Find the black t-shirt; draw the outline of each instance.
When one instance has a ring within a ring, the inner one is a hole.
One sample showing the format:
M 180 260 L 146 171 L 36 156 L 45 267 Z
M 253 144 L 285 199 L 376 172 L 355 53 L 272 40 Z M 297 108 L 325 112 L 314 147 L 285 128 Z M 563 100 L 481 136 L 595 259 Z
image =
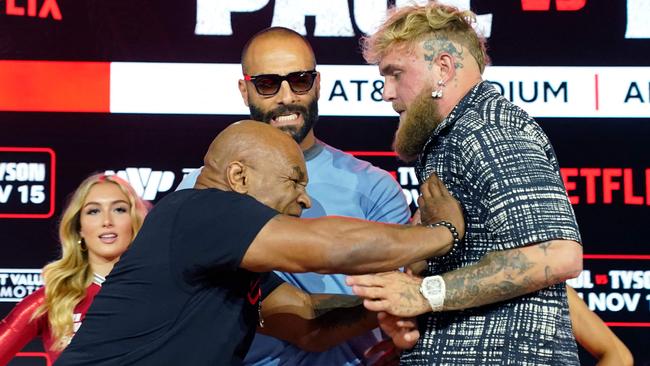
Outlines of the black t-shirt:
M 173 193 L 162 199 L 149 214 L 136 239 L 111 272 L 88 312 L 82 326 L 55 365 L 239 365 L 248 349 L 258 322 L 258 302 L 280 284 L 281 280 L 274 275 L 253 273 L 239 268 L 242 259 L 249 246 L 263 226 L 278 213 L 248 196 L 214 189 L 184 190 Z

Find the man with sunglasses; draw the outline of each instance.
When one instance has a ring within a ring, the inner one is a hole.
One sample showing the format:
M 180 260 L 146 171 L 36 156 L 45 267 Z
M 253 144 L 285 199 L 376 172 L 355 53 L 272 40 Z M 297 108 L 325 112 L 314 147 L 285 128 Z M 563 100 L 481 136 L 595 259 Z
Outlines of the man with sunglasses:
M 318 102 L 320 87 L 320 75 L 316 70 L 315 56 L 309 43 L 299 34 L 286 28 L 273 27 L 264 30 L 252 37 L 244 47 L 242 54 L 243 77 L 238 86 L 244 102 L 250 109 L 251 118 L 268 123 L 292 136 L 303 151 L 309 176 L 307 191 L 312 201 L 312 207 L 304 211 L 301 217 L 311 218 L 329 215 L 347 216 L 382 222 L 405 223 L 410 219 L 410 211 L 400 187 L 388 173 L 324 143 L 316 138 L 313 129 L 318 119 Z M 370 363 L 363 353 L 381 341 L 381 333 L 376 330 L 363 336 L 357 337 L 323 352 L 307 352 L 289 343 L 258 333 L 245 360 L 248 365 L 353 365 Z M 322 275 L 314 273 L 277 273 L 286 281 L 309 293 L 328 293 L 351 294 L 343 275 Z M 196 170 L 185 178 L 178 188 L 192 188 L 200 170 Z

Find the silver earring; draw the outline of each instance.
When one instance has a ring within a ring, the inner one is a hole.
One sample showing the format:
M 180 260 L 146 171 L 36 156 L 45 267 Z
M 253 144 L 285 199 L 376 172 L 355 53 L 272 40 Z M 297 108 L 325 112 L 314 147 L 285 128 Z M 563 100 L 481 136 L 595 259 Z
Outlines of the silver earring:
M 435 99 L 442 98 L 443 94 L 444 81 L 440 80 L 437 83 L 439 87 L 438 90 L 432 91 L 431 96 L 431 97 Z

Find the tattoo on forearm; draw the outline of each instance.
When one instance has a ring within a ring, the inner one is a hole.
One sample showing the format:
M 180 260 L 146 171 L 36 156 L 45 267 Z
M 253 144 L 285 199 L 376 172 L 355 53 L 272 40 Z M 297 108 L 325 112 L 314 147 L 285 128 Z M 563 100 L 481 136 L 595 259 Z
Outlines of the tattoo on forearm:
M 546 241 L 548 242 L 544 242 L 538 245 L 538 249 L 539 248 L 543 251 L 545 255 L 548 255 L 547 250 L 550 247 L 551 243 L 551 242 Z
M 424 60 L 429 62 L 428 67 L 431 71 L 435 59 L 440 53 L 444 52 L 448 53 L 454 57 L 456 68 L 463 68 L 464 52 L 462 47 L 452 42 L 447 36 L 439 34 L 435 34 L 423 42 L 422 46 L 424 49 Z
M 529 292 L 530 287 L 535 285 L 529 275 L 529 271 L 536 265 L 531 261 L 519 250 L 509 250 L 488 254 L 474 266 L 470 266 L 453 271 L 443 275 L 446 283 L 446 292 L 445 307 L 451 309 L 463 309 L 504 300 L 524 294 Z

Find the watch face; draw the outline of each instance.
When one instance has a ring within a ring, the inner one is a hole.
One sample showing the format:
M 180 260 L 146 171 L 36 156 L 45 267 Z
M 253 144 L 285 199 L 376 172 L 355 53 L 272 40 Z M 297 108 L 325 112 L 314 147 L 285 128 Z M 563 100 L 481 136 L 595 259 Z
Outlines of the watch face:
M 442 310 L 445 295 L 444 284 L 444 280 L 439 276 L 433 276 L 431 277 L 426 277 L 424 278 L 420 288 L 420 291 L 430 304 L 433 311 L 438 311 Z

